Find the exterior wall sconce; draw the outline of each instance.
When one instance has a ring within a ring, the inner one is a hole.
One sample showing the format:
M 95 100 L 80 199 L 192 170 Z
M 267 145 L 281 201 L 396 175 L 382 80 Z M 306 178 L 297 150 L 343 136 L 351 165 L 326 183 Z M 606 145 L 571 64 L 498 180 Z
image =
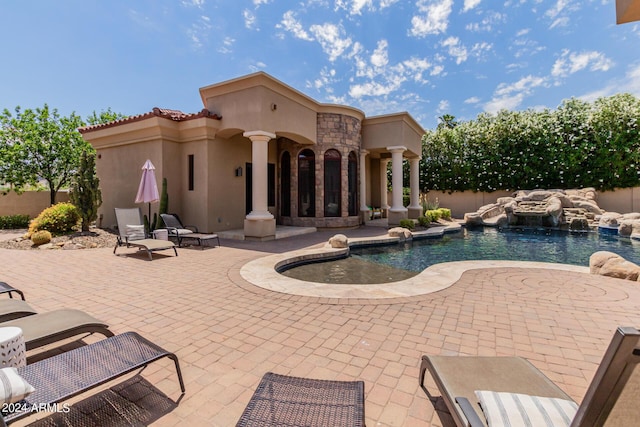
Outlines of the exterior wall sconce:
M 236 177 L 240 177 L 244 174 L 243 173 L 242 167 L 239 167 L 235 169 L 235 175 Z

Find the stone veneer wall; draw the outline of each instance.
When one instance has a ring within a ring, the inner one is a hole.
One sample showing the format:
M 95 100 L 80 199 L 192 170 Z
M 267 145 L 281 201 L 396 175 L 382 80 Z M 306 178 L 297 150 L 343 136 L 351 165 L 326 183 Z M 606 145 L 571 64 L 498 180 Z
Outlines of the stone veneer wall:
M 350 227 L 359 225 L 359 216 L 348 216 L 348 167 L 349 153 L 353 151 L 358 162 L 361 143 L 361 121 L 353 117 L 339 114 L 327 113 L 317 113 L 317 142 L 313 145 L 302 145 L 282 137 L 278 143 L 278 154 L 280 160 L 284 151 L 289 151 L 292 161 L 291 170 L 291 217 L 278 217 L 282 225 L 310 226 L 322 228 L 337 227 Z M 315 154 L 316 204 L 315 217 L 298 217 L 298 166 L 297 162 L 298 154 L 305 149 L 311 149 Z M 341 217 L 324 217 L 324 155 L 326 150 L 336 149 L 341 155 L 342 183 Z M 280 180 L 277 187 L 280 188 Z M 359 198 L 355 198 L 358 204 Z M 358 185 L 356 191 L 360 190 Z M 362 167 L 358 163 L 358 168 Z

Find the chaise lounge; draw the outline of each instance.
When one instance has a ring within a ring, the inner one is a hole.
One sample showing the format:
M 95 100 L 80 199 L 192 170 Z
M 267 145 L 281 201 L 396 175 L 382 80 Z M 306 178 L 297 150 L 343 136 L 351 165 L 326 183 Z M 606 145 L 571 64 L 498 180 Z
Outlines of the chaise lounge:
M 72 309 L 60 309 L 38 314 L 29 304 L 24 301 L 15 299 L 0 300 L 0 327 L 16 326 L 22 329 L 26 350 L 30 350 L 83 334 L 89 334 L 98 333 L 107 337 L 115 335 L 108 329 L 108 325 L 83 311 Z
M 32 387 L 33 391 L 22 399 L 17 405 L 3 405 L 3 421 L 7 424 L 35 413 L 29 408 L 53 408 L 55 403 L 63 402 L 71 398 L 136 370 L 141 370 L 154 361 L 167 357 L 174 362 L 182 394 L 185 394 L 185 386 L 176 355 L 165 350 L 134 332 L 127 332 L 21 367 L 17 368 L 17 374 Z M 9 395 L 19 395 L 19 393 L 13 393 L 9 390 Z M 7 391 L 5 386 L 5 396 Z
M 630 327 L 619 327 L 606 351 L 583 400 L 579 406 L 564 392 L 529 362 L 519 357 L 430 356 L 423 356 L 419 376 L 419 384 L 431 396 L 423 384 L 426 371 L 430 372 L 451 415 L 457 426 L 484 426 L 521 425 L 525 418 L 530 420 L 558 418 L 559 424 L 542 424 L 547 425 L 569 425 L 573 427 L 600 426 L 607 422 L 615 421 L 615 425 L 626 426 L 636 425 L 640 417 L 640 406 L 637 401 L 640 390 L 640 370 L 635 368 L 640 361 L 640 330 Z
M 141 217 L 139 208 L 115 208 L 115 212 L 118 229 L 117 241 L 113 253 L 115 254 L 118 247 L 123 245 L 137 247 L 141 250 L 146 250 L 151 261 L 152 259 L 152 252 L 162 250 L 173 249 L 176 257 L 178 255 L 175 246 L 172 241 L 147 238 L 146 232 Z
M 184 226 L 177 214 L 161 214 L 162 219 L 168 232 L 170 238 L 176 239 L 179 247 L 180 247 L 184 239 L 188 239 L 195 240 L 202 249 L 204 248 L 203 243 L 211 240 L 216 239 L 219 247 L 220 245 L 220 241 L 217 234 L 213 234 L 199 233 L 197 227 L 193 226 Z

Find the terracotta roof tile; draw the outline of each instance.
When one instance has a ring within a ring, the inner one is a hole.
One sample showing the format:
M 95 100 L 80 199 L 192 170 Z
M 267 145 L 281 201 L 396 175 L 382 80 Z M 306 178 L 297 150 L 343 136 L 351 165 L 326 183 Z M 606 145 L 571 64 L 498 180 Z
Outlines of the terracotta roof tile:
M 124 124 L 131 123 L 147 119 L 155 116 L 175 121 L 185 121 L 204 117 L 219 120 L 223 117 L 211 112 L 206 108 L 196 113 L 185 113 L 179 110 L 165 109 L 154 107 L 152 111 L 145 113 L 128 117 L 118 120 L 106 123 L 82 127 L 78 129 L 80 133 L 84 134 L 85 133 L 104 129 L 117 126 Z

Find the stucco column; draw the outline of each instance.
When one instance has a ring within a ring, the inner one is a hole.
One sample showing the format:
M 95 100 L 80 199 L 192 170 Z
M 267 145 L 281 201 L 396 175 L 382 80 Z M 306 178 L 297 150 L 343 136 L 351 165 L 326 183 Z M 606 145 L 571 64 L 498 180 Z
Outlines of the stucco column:
M 270 140 L 275 138 L 277 135 L 263 131 L 251 131 L 243 133 L 243 136 L 249 138 L 252 142 L 252 210 L 246 217 L 244 223 L 244 230 L 245 238 L 257 238 L 261 240 L 267 240 L 275 238 L 275 219 L 272 214 L 268 211 L 268 144 Z
M 359 174 L 360 184 L 359 188 L 360 194 L 360 202 L 361 222 L 366 221 L 370 216 L 369 208 L 366 201 L 366 191 L 367 187 L 366 182 L 366 157 L 369 152 L 368 150 L 360 149 L 359 168 Z
M 419 171 L 420 157 L 409 159 L 410 167 L 410 204 L 408 208 L 408 214 L 409 218 L 414 219 L 419 218 L 422 214 L 422 209 L 419 198 L 420 194 L 419 181 Z
M 383 157 L 380 161 L 380 195 L 381 205 L 380 207 L 382 210 L 385 217 L 389 208 L 387 194 L 388 183 L 387 174 L 387 167 L 390 160 Z
M 388 219 L 389 225 L 398 225 L 401 219 L 407 219 L 407 210 L 403 205 L 403 154 L 406 149 L 404 146 L 393 146 L 386 149 L 392 153 L 392 205 L 389 210 Z

